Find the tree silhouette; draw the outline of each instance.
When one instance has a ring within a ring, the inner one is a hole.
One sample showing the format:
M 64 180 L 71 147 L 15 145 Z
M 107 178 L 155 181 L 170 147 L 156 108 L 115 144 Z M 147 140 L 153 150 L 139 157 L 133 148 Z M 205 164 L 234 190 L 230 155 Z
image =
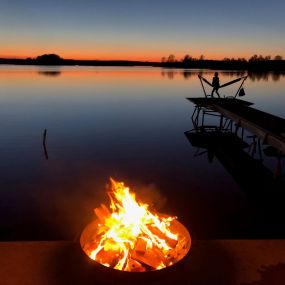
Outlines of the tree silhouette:
M 280 55 L 276 55 L 274 58 L 274 60 L 282 60 L 284 58 Z
M 175 55 L 171 54 L 170 54 L 167 60 L 168 63 L 174 63 L 175 61 Z
M 192 56 L 191 56 L 188 54 L 186 54 L 182 60 L 183 63 L 188 63 L 193 60 Z
M 40 64 L 53 65 L 61 64 L 63 61 L 63 60 L 59 55 L 55 54 L 45 54 L 40 56 L 39 55 L 36 59 L 36 62 Z
M 258 55 L 256 54 L 251 57 L 249 59 L 250 62 L 258 61 Z

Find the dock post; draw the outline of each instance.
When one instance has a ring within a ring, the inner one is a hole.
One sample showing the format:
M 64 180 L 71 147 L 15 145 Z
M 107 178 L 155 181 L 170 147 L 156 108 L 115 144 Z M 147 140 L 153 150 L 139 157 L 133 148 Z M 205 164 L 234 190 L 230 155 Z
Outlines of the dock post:
M 47 129 L 44 129 L 43 136 L 43 143 L 44 155 L 46 159 L 47 161 L 48 159 L 48 154 L 46 146 L 46 141 L 47 133 Z

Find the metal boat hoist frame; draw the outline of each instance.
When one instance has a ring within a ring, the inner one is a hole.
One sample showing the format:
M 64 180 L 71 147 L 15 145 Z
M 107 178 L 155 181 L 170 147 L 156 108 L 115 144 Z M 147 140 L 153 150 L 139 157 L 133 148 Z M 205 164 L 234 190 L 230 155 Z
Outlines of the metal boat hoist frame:
M 236 93 L 232 98 L 236 98 L 239 94 L 239 96 L 243 96 L 245 95 L 245 91 L 244 90 L 243 85 L 248 76 L 244 76 L 237 79 L 233 80 L 221 85 L 219 88 L 219 89 L 230 85 L 240 81 L 242 80 L 242 81 Z M 203 83 L 203 82 L 207 84 L 211 87 L 213 88 L 213 85 L 206 79 L 200 75 L 198 75 L 203 91 L 206 98 L 209 97 L 211 97 L 211 95 L 207 94 L 206 91 L 205 87 Z M 229 98 L 231 97 L 226 97 Z

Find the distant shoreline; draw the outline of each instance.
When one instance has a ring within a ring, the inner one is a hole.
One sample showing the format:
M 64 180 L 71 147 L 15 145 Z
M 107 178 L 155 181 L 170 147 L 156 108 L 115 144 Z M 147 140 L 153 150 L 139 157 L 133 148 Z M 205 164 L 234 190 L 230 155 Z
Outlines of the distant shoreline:
M 231 60 L 227 61 L 221 60 L 198 60 L 185 63 L 186 62 L 156 62 L 140 61 L 118 60 L 113 60 L 109 61 L 103 60 L 81 60 L 65 59 L 61 59 L 57 61 L 40 61 L 36 59 L 10 59 L 0 58 L 0 64 L 23 65 L 50 66 L 121 66 L 125 66 L 129 67 L 134 66 L 146 66 L 153 67 L 170 68 L 193 69 L 203 69 L 226 70 L 241 70 L 260 71 L 279 71 L 277 72 L 285 71 L 285 60 L 278 60 L 256 61 L 247 61 Z
M 10 59 L 0 58 L 0 64 L 26 65 L 47 66 L 161 66 L 161 63 L 157 62 L 147 62 L 139 61 L 119 60 L 77 60 L 69 59 L 49 60 L 45 60 L 43 61 L 35 59 Z

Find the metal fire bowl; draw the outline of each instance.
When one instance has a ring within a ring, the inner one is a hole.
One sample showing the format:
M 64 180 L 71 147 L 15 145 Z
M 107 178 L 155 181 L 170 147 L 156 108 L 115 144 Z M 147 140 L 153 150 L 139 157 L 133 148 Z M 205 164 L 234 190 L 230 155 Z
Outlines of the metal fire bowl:
M 140 280 L 146 278 L 146 280 L 149 278 L 160 278 L 160 276 L 165 278 L 169 274 L 174 274 L 180 271 L 184 265 L 189 256 L 191 245 L 191 237 L 189 232 L 185 226 L 181 223 L 176 220 L 172 221 L 171 228 L 174 232 L 178 232 L 182 236 L 186 237 L 186 248 L 185 250 L 186 254 L 178 259 L 177 262 L 170 266 L 158 270 L 154 270 L 142 272 L 132 272 L 117 270 L 103 265 L 96 261 L 91 259 L 85 252 L 83 249 L 84 244 L 89 240 L 96 230 L 98 221 L 94 219 L 94 221 L 88 224 L 83 230 L 81 234 L 79 243 L 81 248 L 82 256 L 84 256 L 85 261 L 97 271 L 99 275 L 106 275 L 107 278 L 122 278 L 123 280 L 131 278 L 131 280 L 138 278 Z

